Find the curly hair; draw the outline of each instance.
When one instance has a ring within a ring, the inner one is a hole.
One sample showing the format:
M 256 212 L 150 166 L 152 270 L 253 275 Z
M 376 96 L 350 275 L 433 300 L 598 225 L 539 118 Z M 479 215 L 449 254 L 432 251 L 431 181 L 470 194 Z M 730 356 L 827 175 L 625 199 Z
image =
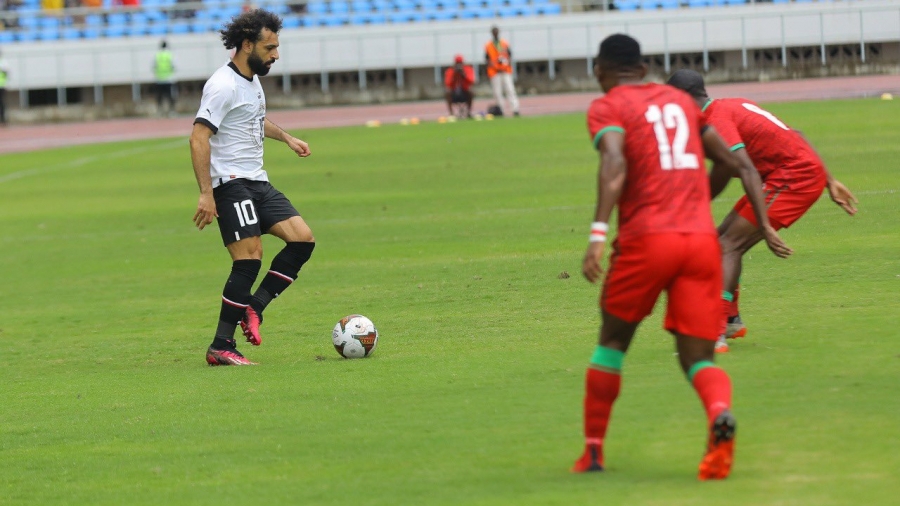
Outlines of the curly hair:
M 254 43 L 260 41 L 262 29 L 266 28 L 275 33 L 279 32 L 282 27 L 282 21 L 280 17 L 273 13 L 262 9 L 254 9 L 236 16 L 220 31 L 221 38 L 224 43 L 226 49 L 239 48 L 245 39 Z

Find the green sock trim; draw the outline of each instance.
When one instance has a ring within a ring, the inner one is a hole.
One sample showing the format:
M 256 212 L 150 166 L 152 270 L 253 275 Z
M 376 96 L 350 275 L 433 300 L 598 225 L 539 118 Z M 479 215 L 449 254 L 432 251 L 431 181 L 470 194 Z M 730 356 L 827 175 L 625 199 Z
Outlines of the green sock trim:
M 693 383 L 693 378 L 700 370 L 711 367 L 716 367 L 714 363 L 710 361 L 699 361 L 694 364 L 687 373 L 687 377 L 689 382 Z
M 732 293 L 724 290 L 722 292 L 721 298 L 729 302 L 733 302 L 734 298 Z
M 625 354 L 621 351 L 598 345 L 591 359 L 591 364 L 598 366 L 603 369 L 612 372 L 616 372 L 621 371 L 624 357 Z

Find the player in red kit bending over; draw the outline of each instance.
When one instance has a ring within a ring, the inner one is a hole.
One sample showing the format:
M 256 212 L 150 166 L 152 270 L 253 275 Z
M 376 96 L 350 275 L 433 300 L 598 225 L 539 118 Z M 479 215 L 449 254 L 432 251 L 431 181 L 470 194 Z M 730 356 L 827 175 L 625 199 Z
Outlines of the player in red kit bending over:
M 758 171 L 763 182 L 769 220 L 775 229 L 787 228 L 800 218 L 820 197 L 824 188 L 828 189 L 831 199 L 850 215 L 856 214 L 854 195 L 840 182 L 831 175 L 814 149 L 800 132 L 792 129 L 775 116 L 749 100 L 741 98 L 712 99 L 708 96 L 702 76 L 695 71 L 684 69 L 676 71 L 667 83 L 688 93 L 702 109 L 706 123 L 713 126 L 743 164 Z M 740 317 L 737 304 L 739 281 L 742 268 L 742 256 L 763 238 L 746 197 L 742 197 L 718 228 L 723 256 L 723 286 L 722 290 L 720 336 L 716 348 L 717 352 L 728 352 L 727 338 L 744 337 L 746 329 Z M 713 199 L 724 189 L 729 179 L 725 178 L 711 180 L 711 190 Z
M 731 411 L 731 382 L 726 372 L 714 365 L 714 347 L 718 333 L 718 310 L 722 276 L 719 244 L 710 209 L 709 179 L 705 171 L 704 152 L 714 161 L 713 173 L 739 174 L 761 223 L 765 223 L 765 207 L 758 173 L 742 168 L 713 129 L 704 126 L 700 109 L 688 95 L 669 86 L 641 82 L 647 71 L 636 39 L 618 33 L 603 40 L 593 69 L 606 95 L 592 103 L 588 112 L 588 130 L 601 157 L 596 210 L 582 272 L 592 284 L 600 278 L 608 220 L 616 204 L 619 211 L 618 232 L 600 300 L 603 321 L 598 344 L 587 370 L 584 409 L 585 450 L 572 469 L 576 472 L 603 471 L 603 443 L 613 404 L 620 390 L 622 362 L 639 323 L 649 314 L 663 289 L 669 293 L 664 327 L 675 336 L 680 365 L 700 397 L 707 414 L 708 446 L 698 471 L 700 480 L 727 478 L 732 464 L 736 423 Z M 768 246 L 780 257 L 791 253 L 770 225 L 763 227 Z

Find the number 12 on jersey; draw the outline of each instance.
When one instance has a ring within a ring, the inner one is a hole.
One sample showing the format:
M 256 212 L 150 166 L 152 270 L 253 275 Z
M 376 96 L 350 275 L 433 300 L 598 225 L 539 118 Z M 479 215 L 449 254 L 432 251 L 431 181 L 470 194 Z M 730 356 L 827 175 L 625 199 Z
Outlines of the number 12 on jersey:
M 667 103 L 661 108 L 656 105 L 650 105 L 645 114 L 646 120 L 652 124 L 657 141 L 660 154 L 660 165 L 663 170 L 682 169 L 699 169 L 699 158 L 694 154 L 685 152 L 691 131 L 685 114 L 682 108 L 674 103 Z M 668 130 L 676 130 L 671 144 L 669 143 Z

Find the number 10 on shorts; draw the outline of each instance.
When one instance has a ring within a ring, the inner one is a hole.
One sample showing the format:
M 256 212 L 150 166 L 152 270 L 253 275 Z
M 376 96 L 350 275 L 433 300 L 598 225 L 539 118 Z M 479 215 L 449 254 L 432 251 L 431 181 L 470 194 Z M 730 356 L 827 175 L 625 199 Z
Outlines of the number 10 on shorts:
M 248 199 L 238 203 L 234 203 L 234 207 L 241 227 L 255 224 L 259 221 L 255 211 L 255 208 L 252 201 Z

